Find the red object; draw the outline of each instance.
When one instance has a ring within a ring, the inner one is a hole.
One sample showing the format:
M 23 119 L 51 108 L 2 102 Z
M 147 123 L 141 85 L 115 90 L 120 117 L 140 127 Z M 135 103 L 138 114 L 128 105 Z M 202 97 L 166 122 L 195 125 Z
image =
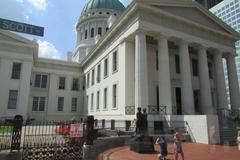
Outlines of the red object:
M 64 123 L 60 124 L 60 127 L 57 127 L 55 130 L 56 133 L 59 134 L 67 136 L 71 135 L 70 134 L 70 124 Z

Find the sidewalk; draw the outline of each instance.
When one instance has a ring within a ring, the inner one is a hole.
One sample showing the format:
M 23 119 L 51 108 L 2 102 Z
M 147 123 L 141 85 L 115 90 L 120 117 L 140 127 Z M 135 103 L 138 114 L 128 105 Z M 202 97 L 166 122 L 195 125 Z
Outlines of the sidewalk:
M 185 155 L 185 159 L 188 160 L 240 160 L 240 152 L 238 149 L 237 151 L 237 146 L 230 146 L 210 145 L 201 144 L 189 143 L 183 143 L 183 148 Z M 127 146 L 125 147 L 121 147 L 108 150 L 101 154 L 98 158 L 98 160 L 157 160 L 157 154 L 159 153 L 147 154 L 142 154 L 136 153 L 132 151 Z M 167 160 L 173 160 L 173 145 L 169 143 L 168 148 L 169 154 L 167 158 L 169 159 Z M 159 152 L 159 146 L 155 146 L 155 150 Z
M 0 155 L 0 160 L 21 160 L 21 153 L 10 153 L 9 151 L 7 152 L 2 152 L 1 150 Z

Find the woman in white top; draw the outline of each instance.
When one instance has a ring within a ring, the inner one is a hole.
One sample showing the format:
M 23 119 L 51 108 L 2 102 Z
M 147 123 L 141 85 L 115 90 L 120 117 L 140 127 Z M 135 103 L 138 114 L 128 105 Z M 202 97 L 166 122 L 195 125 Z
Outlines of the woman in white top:
M 178 131 L 175 127 L 174 129 L 174 133 L 175 131 L 174 138 L 174 160 L 178 160 L 178 156 L 179 152 L 182 158 L 182 160 L 184 160 L 184 155 L 182 147 L 182 141 L 181 143 L 182 134 L 179 132 Z

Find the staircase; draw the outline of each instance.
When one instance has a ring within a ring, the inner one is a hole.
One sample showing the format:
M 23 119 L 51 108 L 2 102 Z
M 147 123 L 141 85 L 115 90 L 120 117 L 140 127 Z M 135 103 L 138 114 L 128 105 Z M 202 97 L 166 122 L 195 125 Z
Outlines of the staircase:
M 236 115 L 232 115 L 232 111 L 224 109 L 226 110 L 223 111 L 222 109 L 218 114 L 219 121 L 220 137 L 220 143 L 226 145 L 236 145 L 237 131 L 238 131 L 237 127 L 237 123 L 239 120 L 239 115 L 235 116 Z

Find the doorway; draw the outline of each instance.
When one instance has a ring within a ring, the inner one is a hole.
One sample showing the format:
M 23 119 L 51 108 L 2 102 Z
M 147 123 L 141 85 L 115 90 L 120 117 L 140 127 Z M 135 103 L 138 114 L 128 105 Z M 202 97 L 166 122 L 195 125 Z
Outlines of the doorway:
M 176 89 L 175 87 L 176 101 L 176 114 L 178 115 L 182 115 L 182 108 L 181 93 L 181 88 L 177 87 Z

